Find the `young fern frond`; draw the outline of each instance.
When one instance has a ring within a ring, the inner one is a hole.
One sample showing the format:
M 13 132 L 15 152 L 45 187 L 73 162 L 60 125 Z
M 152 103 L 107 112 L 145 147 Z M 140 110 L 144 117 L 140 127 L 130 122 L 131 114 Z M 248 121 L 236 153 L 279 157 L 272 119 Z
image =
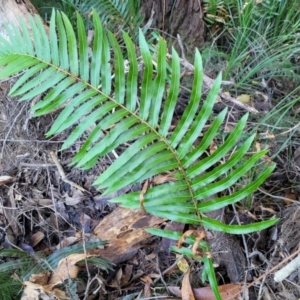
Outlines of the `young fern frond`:
M 254 136 L 249 137 L 240 147 L 234 150 L 240 139 L 247 120 L 247 115 L 243 117 L 221 146 L 211 155 L 203 159 L 200 158 L 216 136 L 225 118 L 226 110 L 219 114 L 204 134 L 199 145 L 195 144 L 205 125 L 212 114 L 213 106 L 220 89 L 221 75 L 218 76 L 200 110 L 203 76 L 201 54 L 196 50 L 194 66 L 194 80 L 188 105 L 175 128 L 171 126 L 179 93 L 180 79 L 180 58 L 173 48 L 170 61 L 167 57 L 165 41 L 160 37 L 155 61 L 143 34 L 139 31 L 139 49 L 141 54 L 143 68 L 141 82 L 139 82 L 139 66 L 134 43 L 124 31 L 123 36 L 126 47 L 126 55 L 112 33 L 104 31 L 97 13 L 93 13 L 94 35 L 91 49 L 88 48 L 87 37 L 81 16 L 77 13 L 77 35 L 74 31 L 68 18 L 63 14 L 54 12 L 50 22 L 49 39 L 38 17 L 31 21 L 33 35 L 31 40 L 27 27 L 23 26 L 20 31 L 12 26 L 7 27 L 9 41 L 0 36 L 0 66 L 5 66 L 0 72 L 0 79 L 23 72 L 10 91 L 10 96 L 21 96 L 21 100 L 28 100 L 43 93 L 44 98 L 32 107 L 37 117 L 63 108 L 46 136 L 51 136 L 69 128 L 73 128 L 62 149 L 72 145 L 92 127 L 91 131 L 73 160 L 73 165 L 85 169 L 93 167 L 99 158 L 104 156 L 124 144 L 129 145 L 126 149 L 94 183 L 99 189 L 106 189 L 104 194 L 112 193 L 129 185 L 142 182 L 154 176 L 170 171 L 176 180 L 148 188 L 143 200 L 143 205 L 148 213 L 186 224 L 202 225 L 208 228 L 234 234 L 248 233 L 266 228 L 276 223 L 276 219 L 245 225 L 228 225 L 206 217 L 204 213 L 218 209 L 241 200 L 250 195 L 272 172 L 274 165 L 267 167 L 254 181 L 231 194 L 203 202 L 205 198 L 226 190 L 233 185 L 253 167 L 267 151 L 262 151 L 241 163 L 242 159 L 251 146 Z M 139 191 L 119 196 L 112 201 L 122 203 L 123 207 L 139 208 L 141 204 Z M 125 58 L 129 61 L 129 71 L 125 71 Z M 218 165 L 219 161 L 227 156 L 231 158 Z

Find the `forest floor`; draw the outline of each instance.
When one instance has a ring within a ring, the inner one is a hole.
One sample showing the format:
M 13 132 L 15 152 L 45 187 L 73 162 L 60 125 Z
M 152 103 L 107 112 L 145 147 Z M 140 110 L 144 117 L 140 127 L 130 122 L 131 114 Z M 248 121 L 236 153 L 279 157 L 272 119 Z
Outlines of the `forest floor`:
M 184 276 L 182 265 L 188 264 L 191 270 L 190 282 L 193 287 L 201 288 L 201 264 L 178 257 L 168 250 L 172 242 L 166 239 L 154 238 L 143 230 L 149 227 L 162 227 L 170 229 L 185 230 L 181 225 L 147 215 L 138 210 L 127 210 L 109 202 L 109 197 L 104 197 L 91 185 L 95 179 L 112 161 L 113 157 L 102 158 L 92 170 L 82 171 L 68 166 L 78 149 L 78 144 L 63 152 L 58 151 L 66 137 L 65 133 L 48 140 L 44 137 L 53 120 L 53 116 L 33 118 L 30 113 L 30 103 L 19 102 L 8 97 L 11 82 L 7 81 L 0 84 L 0 248 L 5 249 L 17 247 L 30 253 L 44 252 L 50 253 L 62 247 L 78 243 L 85 243 L 101 239 L 110 242 L 105 248 L 96 250 L 99 255 L 110 260 L 114 263 L 112 271 L 102 273 L 94 266 L 82 266 L 79 273 L 83 280 L 87 280 L 86 271 L 90 275 L 89 280 L 94 279 L 88 291 L 85 284 L 76 288 L 81 299 L 179 299 L 177 287 L 181 287 Z M 215 250 L 213 254 L 216 259 L 216 271 L 220 285 L 233 283 L 242 286 L 253 283 L 250 289 L 232 299 L 300 299 L 300 277 L 298 269 L 280 283 L 274 282 L 274 273 L 281 269 L 299 247 L 300 235 L 300 207 L 299 203 L 300 187 L 300 143 L 299 130 L 295 123 L 291 125 L 286 119 L 286 124 L 277 128 L 277 134 L 270 134 L 267 125 L 264 131 L 258 132 L 258 138 L 255 145 L 256 149 L 268 147 L 270 150 L 266 159 L 274 161 L 277 165 L 276 170 L 252 198 L 236 205 L 236 212 L 231 207 L 226 211 L 227 221 L 231 222 L 238 219 L 243 224 L 276 216 L 281 218 L 280 222 L 269 230 L 237 237 L 231 245 L 229 237 L 221 237 L 213 249 L 224 250 L 224 242 L 228 251 L 222 256 Z M 225 126 L 233 126 L 245 111 L 232 106 Z M 269 113 L 264 109 L 258 114 L 250 117 L 247 130 L 252 131 L 259 119 Z M 243 256 L 242 276 L 237 277 L 231 273 L 238 268 L 235 264 L 240 261 L 235 255 Z M 199 290 L 199 296 L 195 292 L 195 299 L 212 299 L 211 294 L 204 296 L 203 290 Z M 215 108 L 216 113 L 223 106 L 229 103 L 219 103 Z M 139 186 L 127 187 L 138 190 Z

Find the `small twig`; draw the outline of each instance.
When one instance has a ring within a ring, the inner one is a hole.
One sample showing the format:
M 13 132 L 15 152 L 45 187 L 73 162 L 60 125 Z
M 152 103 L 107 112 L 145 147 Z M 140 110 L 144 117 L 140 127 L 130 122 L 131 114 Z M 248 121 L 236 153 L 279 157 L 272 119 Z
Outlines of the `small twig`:
M 161 279 L 163 275 L 164 275 L 177 266 L 178 262 L 185 256 L 183 255 L 182 255 L 178 256 L 178 257 L 174 263 L 165 270 L 162 272 L 161 273 L 159 269 L 158 269 L 160 273 L 160 277 L 155 279 L 153 282 L 154 285 L 158 280 L 160 280 Z M 163 280 L 162 280 L 163 282 L 165 281 Z
M 62 180 L 67 183 L 76 188 L 84 192 L 91 194 L 91 193 L 82 187 L 77 184 L 73 182 L 68 179 L 67 178 L 63 169 L 58 159 L 53 151 L 52 152 L 51 150 L 50 155 L 57 168 Z
M 271 265 L 268 259 L 259 251 L 254 251 L 248 255 L 248 258 L 250 258 L 256 255 L 258 255 L 260 259 L 264 262 L 269 266 L 271 266 Z
M 185 60 L 186 60 L 184 50 L 183 44 L 181 38 L 179 34 L 177 34 L 177 39 L 179 46 L 181 50 L 182 59 Z
M 233 103 L 238 106 L 243 108 L 244 109 L 248 111 L 256 114 L 260 112 L 256 109 L 239 101 L 234 98 L 230 96 L 225 93 L 221 93 L 220 97 L 221 96 L 224 99 Z
M 300 267 L 300 256 L 298 256 L 281 269 L 277 271 L 274 275 L 274 280 L 277 282 L 281 282 L 285 279 L 293 272 Z
M 21 162 L 20 165 L 20 167 L 38 168 L 45 168 L 57 166 L 55 164 L 45 163 L 41 164 L 25 163 Z
M 60 141 L 43 140 L 28 140 L 12 139 L 0 139 L 0 142 L 9 142 L 26 143 L 30 143 L 34 142 L 43 143 L 54 143 L 56 144 L 65 142 L 64 140 Z M 81 141 L 80 143 L 82 143 Z
M 300 126 L 300 122 L 298 123 L 294 126 L 288 130 L 275 135 L 276 136 L 285 135 L 290 132 L 294 130 L 298 127 Z
M 296 201 L 285 197 L 272 195 L 273 194 L 268 193 L 261 188 L 258 188 L 259 191 L 268 196 L 274 198 L 272 199 L 277 199 L 287 201 L 294 203 L 298 203 L 299 205 L 299 201 Z
M 252 282 L 248 285 L 244 287 L 238 292 L 236 294 L 232 295 L 233 299 L 236 295 L 237 296 L 242 292 L 249 288 L 274 271 L 278 269 L 278 268 L 289 260 L 293 258 L 300 253 L 300 249 L 299 249 L 291 255 L 269 270 L 257 278 Z

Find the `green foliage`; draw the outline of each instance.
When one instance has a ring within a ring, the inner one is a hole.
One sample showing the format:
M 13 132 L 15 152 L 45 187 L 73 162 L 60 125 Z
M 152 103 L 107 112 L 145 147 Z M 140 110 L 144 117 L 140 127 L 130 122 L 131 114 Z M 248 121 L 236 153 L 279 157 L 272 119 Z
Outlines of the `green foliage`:
M 43 17 L 47 18 L 51 16 L 52 8 L 59 9 L 70 19 L 73 26 L 76 27 L 76 14 L 77 12 L 82 16 L 86 29 L 91 28 L 92 23 L 91 18 L 92 11 L 95 10 L 98 14 L 102 23 L 106 27 L 114 32 L 124 30 L 132 36 L 137 35 L 139 27 L 143 18 L 139 12 L 140 0 L 98 0 L 60 0 L 52 1 L 34 0 L 33 3 L 37 8 Z
M 211 22 L 224 23 L 219 28 L 223 30 L 217 31 L 218 38 L 214 42 L 214 46 L 204 50 L 206 59 L 206 65 L 209 69 L 211 65 L 224 72 L 225 79 L 233 79 L 236 83 L 235 88 L 252 90 L 253 81 L 260 83 L 263 79 L 267 81 L 272 78 L 289 78 L 290 80 L 299 81 L 298 60 L 300 49 L 298 39 L 299 41 L 300 18 L 299 1 L 282 0 L 284 1 L 273 0 L 261 1 L 229 0 L 231 1 L 218 1 L 217 9 L 214 15 L 210 17 Z M 223 22 L 218 22 L 221 18 Z
M 202 58 L 196 50 L 194 66 L 194 81 L 188 104 L 176 127 L 172 129 L 172 122 L 178 97 L 180 92 L 180 59 L 174 48 L 169 60 L 165 41 L 159 37 L 156 53 L 152 52 L 142 32 L 139 33 L 139 49 L 141 56 L 141 63 L 137 58 L 135 46 L 127 33 L 123 32 L 126 51 L 120 47 L 119 43 L 111 32 L 105 32 L 98 16 L 94 11 L 93 17 L 94 33 L 91 49 L 88 48 L 87 37 L 82 18 L 77 14 L 77 35 L 73 29 L 72 24 L 65 14 L 53 13 L 50 23 L 49 39 L 39 18 L 32 19 L 31 26 L 33 40 L 25 25 L 19 30 L 14 27 L 7 27 L 9 41 L 0 36 L 0 66 L 4 67 L 0 73 L 0 78 L 6 78 L 23 72 L 10 91 L 10 96 L 21 96 L 20 101 L 29 100 L 42 93 L 44 98 L 32 107 L 37 117 L 62 109 L 46 136 L 51 136 L 66 130 L 73 130 L 62 146 L 62 150 L 72 145 L 81 138 L 84 142 L 73 160 L 72 164 L 83 169 L 88 169 L 94 166 L 99 158 L 119 149 L 119 145 L 125 145 L 125 150 L 119 156 L 96 180 L 94 184 L 100 189 L 105 189 L 104 194 L 112 193 L 129 185 L 142 182 L 170 171 L 175 180 L 148 188 L 142 200 L 139 192 L 131 193 L 112 199 L 116 202 L 121 202 L 124 207 L 136 208 L 143 207 L 148 213 L 182 223 L 200 225 L 215 230 L 236 234 L 247 233 L 266 228 L 276 223 L 276 219 L 241 226 L 224 224 L 216 220 L 208 218 L 204 214 L 237 202 L 250 195 L 272 172 L 274 165 L 265 167 L 264 171 L 251 182 L 230 195 L 226 194 L 227 189 L 233 186 L 250 170 L 254 167 L 266 151 L 262 151 L 251 156 L 246 161 L 240 162 L 251 146 L 254 135 L 242 140 L 242 135 L 247 119 L 247 114 L 239 121 L 236 127 L 227 137 L 224 143 L 210 156 L 205 155 L 205 151 L 216 137 L 225 118 L 227 110 L 223 111 L 214 119 L 198 145 L 197 140 L 212 115 L 213 106 L 220 90 L 221 75 L 218 76 L 205 101 L 201 103 L 203 77 Z M 204 256 L 208 278 L 219 300 L 211 259 Z M 207 251 L 208 245 L 203 242 L 198 245 Z M 211 196 L 216 197 L 208 202 L 202 201 Z M 125 58 L 129 65 L 125 69 Z M 235 150 L 238 141 L 241 146 Z M 221 197 L 213 196 L 223 192 Z M 139 71 L 141 64 L 143 70 Z

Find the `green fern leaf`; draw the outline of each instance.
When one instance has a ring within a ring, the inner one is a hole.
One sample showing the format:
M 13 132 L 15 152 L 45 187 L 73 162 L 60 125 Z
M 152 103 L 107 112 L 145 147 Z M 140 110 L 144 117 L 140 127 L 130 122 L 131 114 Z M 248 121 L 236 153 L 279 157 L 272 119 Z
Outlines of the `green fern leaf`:
M 121 145 L 126 145 L 125 151 L 96 179 L 95 184 L 98 188 L 105 189 L 104 194 L 112 193 L 131 184 L 135 184 L 167 172 L 172 172 L 172 182 L 166 182 L 149 188 L 143 198 L 143 205 L 148 213 L 186 224 L 204 225 L 209 228 L 235 234 L 246 233 L 267 228 L 275 223 L 277 219 L 240 226 L 223 224 L 205 217 L 204 213 L 232 204 L 250 195 L 270 174 L 275 166 L 269 166 L 248 185 L 244 185 L 231 195 L 225 195 L 207 202 L 201 200 L 225 190 L 234 185 L 252 169 L 266 152 L 262 151 L 241 162 L 253 141 L 254 135 L 241 142 L 243 130 L 248 116 L 244 116 L 219 148 L 212 154 L 208 156 L 204 153 L 218 133 L 226 115 L 226 110 L 220 113 L 212 122 L 209 129 L 204 133 L 198 146 L 196 142 L 211 117 L 214 103 L 219 93 L 221 82 L 221 74 L 217 77 L 206 99 L 199 110 L 202 92 L 203 72 L 201 55 L 197 50 L 195 55 L 193 87 L 187 107 L 175 128 L 171 125 L 180 89 L 180 58 L 173 48 L 171 59 L 167 58 L 166 42 L 159 37 L 156 53 L 148 44 L 141 30 L 139 34 L 139 50 L 141 54 L 141 63 L 137 58 L 135 46 L 128 34 L 123 33 L 126 49 L 122 49 L 114 34 L 105 31 L 97 14 L 93 12 L 94 36 L 90 50 L 82 19 L 77 13 L 77 35 L 65 14 L 53 12 L 50 22 L 49 39 L 39 19 L 31 19 L 33 36 L 31 40 L 29 31 L 21 21 L 21 31 L 13 26 L 6 26 L 8 41 L 0 36 L 0 66 L 4 67 L 0 72 L 0 78 L 5 78 L 24 71 L 12 88 L 10 94 L 21 96 L 21 100 L 27 100 L 42 93 L 44 98 L 32 107 L 36 116 L 47 114 L 60 108 L 60 113 L 47 134 L 48 137 L 66 130 L 73 130 L 63 145 L 62 150 L 72 145 L 78 140 L 83 140 L 82 146 L 74 158 L 72 164 L 83 169 L 88 169 L 94 166 L 99 158 L 115 150 Z M 123 195 L 112 200 L 130 208 L 140 208 L 140 192 Z M 20 51 L 18 45 L 23 45 Z

